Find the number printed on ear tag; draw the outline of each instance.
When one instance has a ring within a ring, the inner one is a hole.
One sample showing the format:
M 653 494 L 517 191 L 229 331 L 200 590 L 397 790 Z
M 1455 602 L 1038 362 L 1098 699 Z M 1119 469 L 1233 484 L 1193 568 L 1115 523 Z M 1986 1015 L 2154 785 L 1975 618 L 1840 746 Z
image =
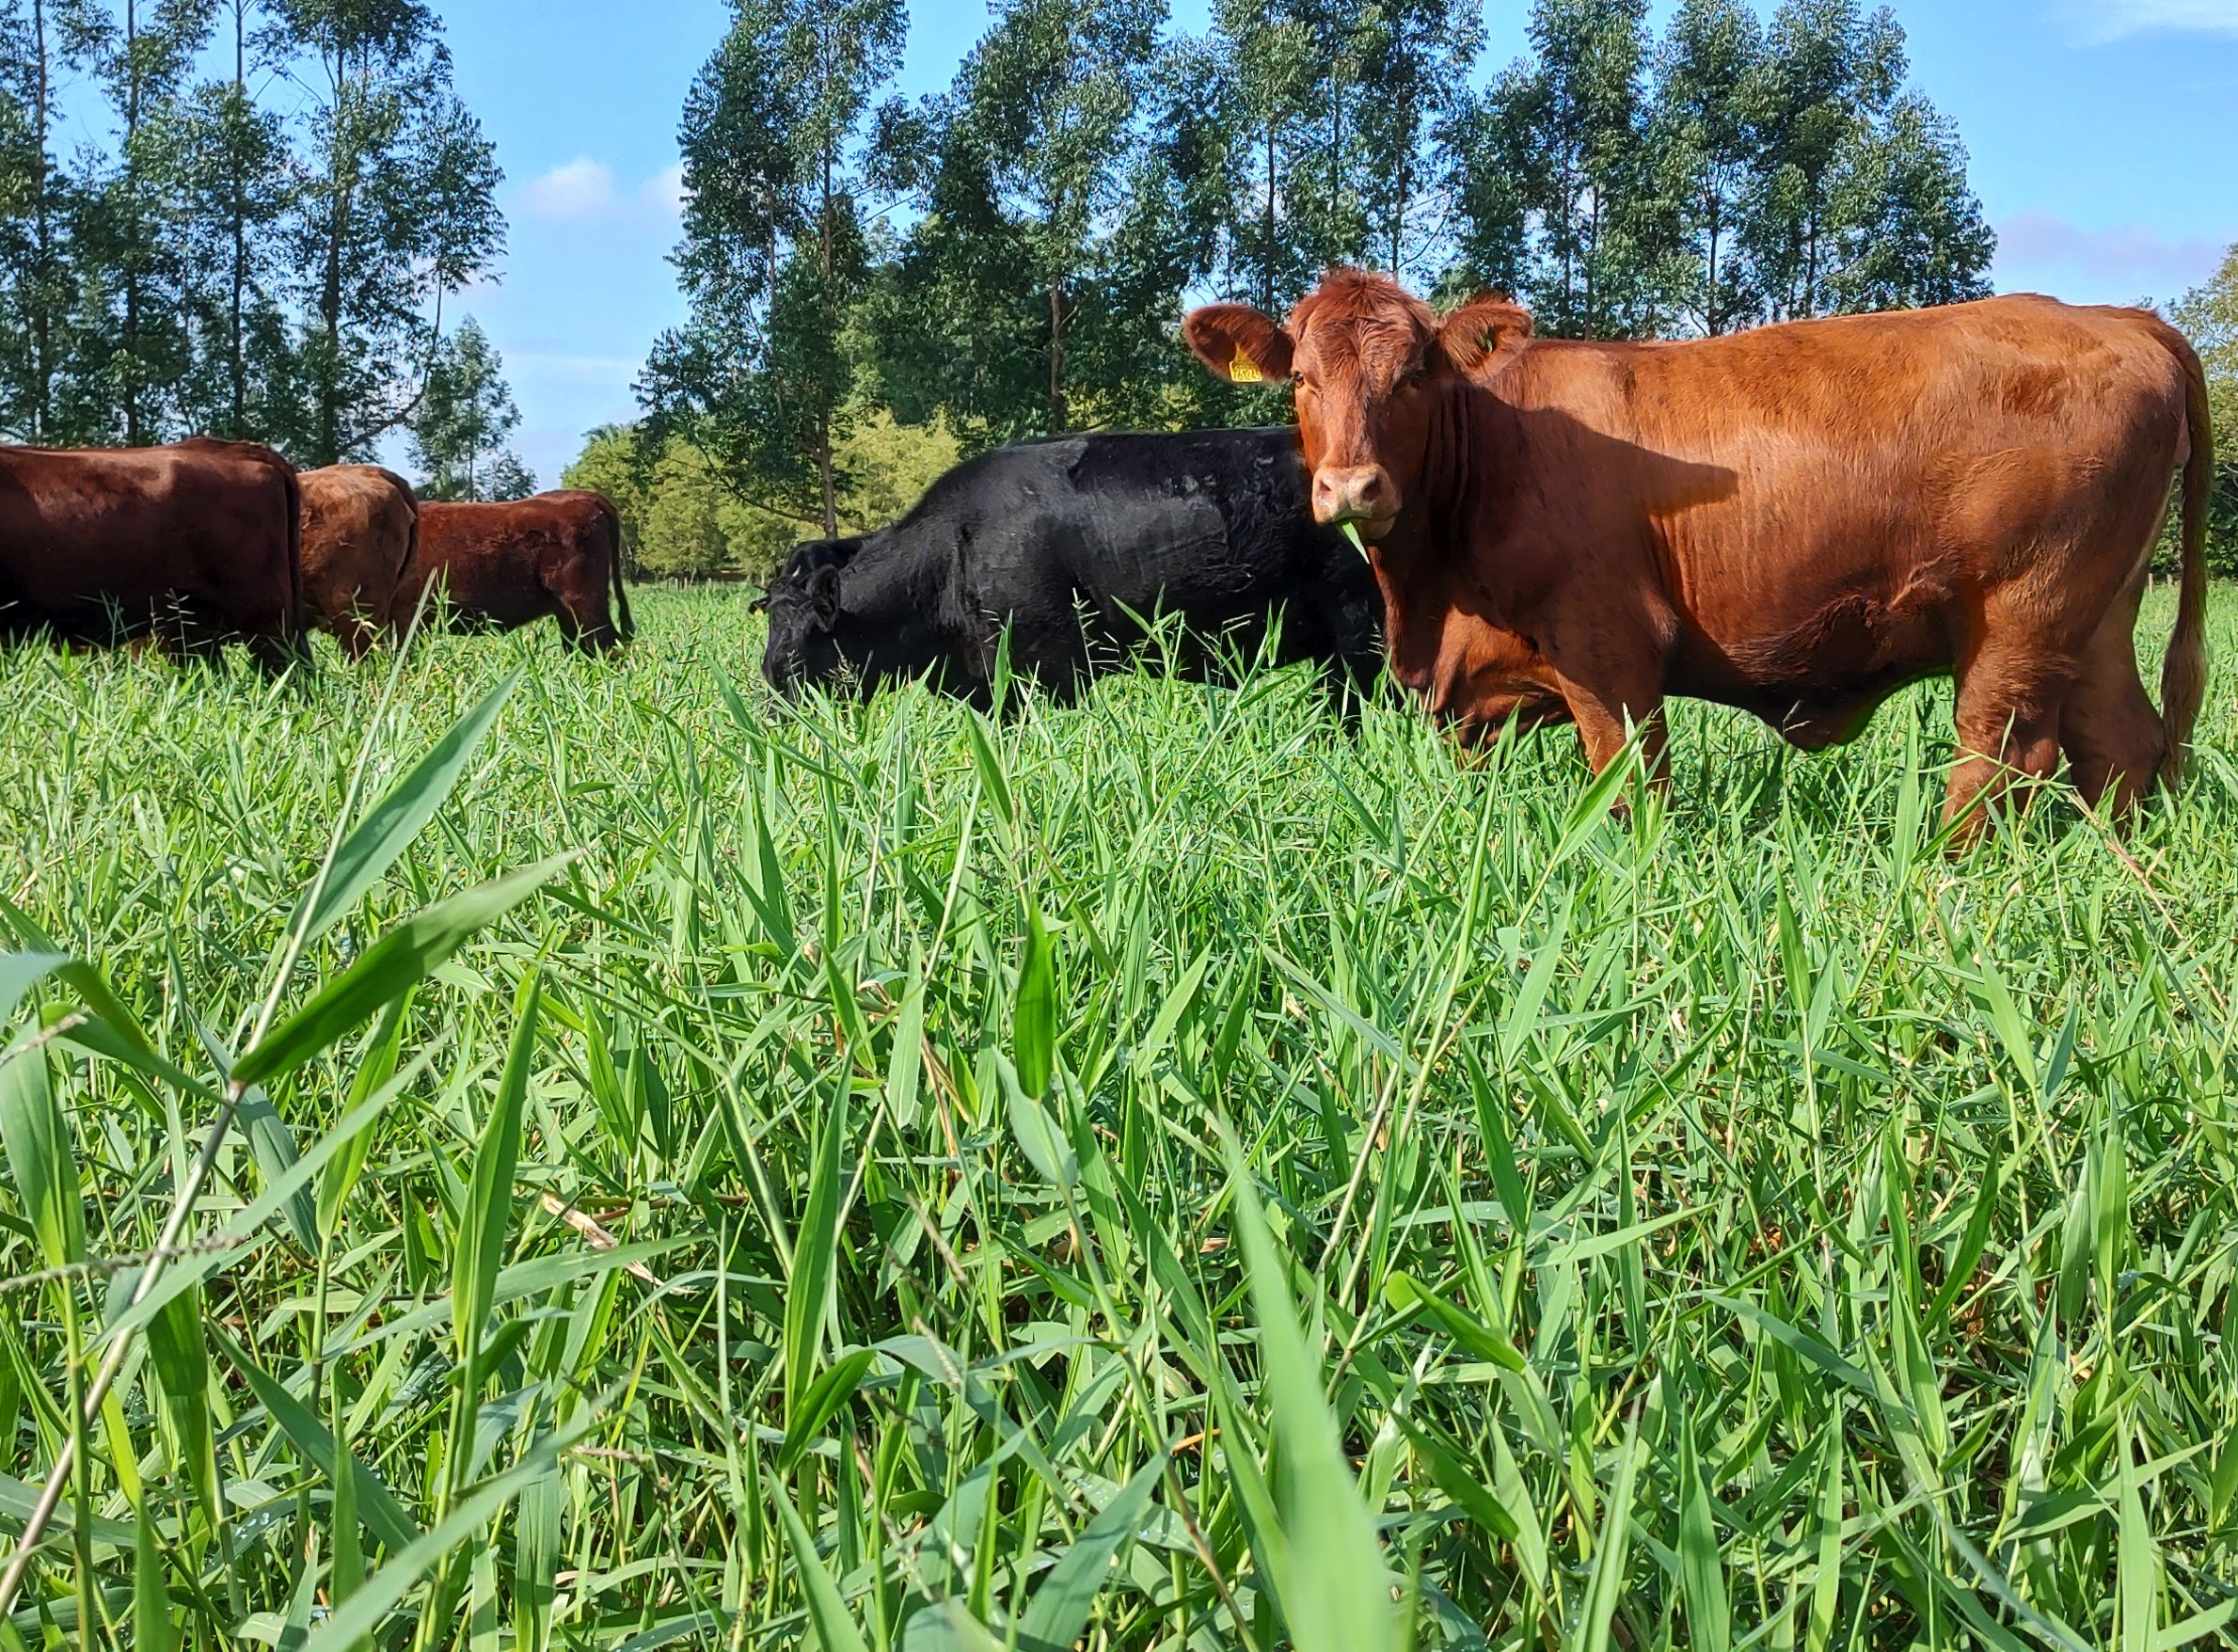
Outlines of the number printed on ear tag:
M 1259 367 L 1239 345 L 1230 365 L 1230 376 L 1233 383 L 1263 383 L 1264 375 Z

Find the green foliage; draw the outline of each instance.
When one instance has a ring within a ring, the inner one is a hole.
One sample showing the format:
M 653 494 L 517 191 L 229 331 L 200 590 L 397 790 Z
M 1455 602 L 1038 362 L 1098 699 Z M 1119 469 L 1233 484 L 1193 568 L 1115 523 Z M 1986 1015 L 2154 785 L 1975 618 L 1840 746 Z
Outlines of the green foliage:
M 674 431 L 658 443 L 649 426 L 607 426 L 591 433 L 581 455 L 563 472 L 562 485 L 595 489 L 613 500 L 622 516 L 631 568 L 645 575 L 690 580 L 736 572 L 759 580 L 775 572 L 805 532 L 802 523 L 761 510 L 733 485 L 714 459 Z M 845 532 L 865 532 L 898 518 L 960 457 L 959 446 L 944 428 L 903 425 L 882 407 L 850 412 L 845 438 L 834 448 L 838 472 L 848 483 L 836 500 L 838 525 Z
M 2238 572 L 2238 246 L 2232 246 L 2214 274 L 2173 308 L 2173 320 L 2190 338 L 2200 357 L 2208 378 L 2211 412 L 2217 449 L 2217 484 L 2214 498 L 2210 555 L 2214 566 L 2223 573 Z
M 691 310 L 689 323 L 657 340 L 639 389 L 659 440 L 675 433 L 717 461 L 766 511 L 833 530 L 847 480 L 838 453 L 850 425 L 863 342 L 853 327 L 871 272 L 865 216 L 873 183 L 860 153 L 875 94 L 898 61 L 907 22 L 901 0 L 739 0 L 731 29 L 692 86 L 679 134 L 687 195 L 683 239 L 675 259 Z
M 1133 383 L 1126 369 L 1149 367 L 1119 342 L 1161 340 L 1178 319 L 1176 299 L 1189 251 L 1141 227 L 1167 203 L 1167 180 L 1130 153 L 1142 130 L 1165 8 L 1161 0 L 1004 0 L 938 111 L 925 215 L 889 276 L 876 325 L 884 389 L 898 413 L 917 422 L 944 415 L 972 447 L 1104 422 L 1100 399 L 1122 395 Z M 1075 353 L 1076 338 L 1102 334 L 1104 349 Z
M 895 521 L 913 507 L 928 488 L 960 459 L 960 444 L 938 420 L 929 426 L 902 424 L 885 408 L 870 408 L 855 419 L 840 452 L 851 486 L 841 501 L 841 527 L 848 532 L 867 532 Z
M 1412 707 L 1378 700 L 1347 730 L 1308 673 L 1256 675 L 1239 691 L 1130 674 L 1065 709 L 1029 694 L 999 723 L 918 690 L 781 708 L 751 685 L 759 630 L 738 591 L 649 592 L 627 671 L 575 659 L 550 633 L 427 642 L 384 702 L 340 674 L 276 691 L 252 675 L 23 649 L 0 656 L 0 885 L 21 905 L 0 979 L 0 1560 L 65 1443 L 86 1455 L 14 1606 L 24 1644 L 225 1645 L 632 1647 L 1336 1647 L 2210 1644 L 2230 1633 L 2227 1544 L 2238 1496 L 2230 1317 L 2238 701 L 2218 677 L 2189 787 L 2135 822 L 2120 855 L 2060 791 L 1955 865 L 1928 824 L 1949 739 L 1946 689 L 1908 690 L 1846 751 L 1805 758 L 1736 713 L 1676 707 L 1675 796 L 1617 818 L 1559 730 L 1462 762 Z M 224 1083 L 202 1029 L 225 1029 L 297 1155 L 271 1180 L 231 1136 L 152 1291 L 127 1308 Z M 74 1390 L 123 1342 L 115 1400 L 73 1424 Z M 581 850 L 532 897 L 511 873 Z M 2238 647 L 2220 591 L 2214 643 Z
M 521 417 L 503 377 L 502 358 L 470 315 L 437 347 L 428 367 L 423 393 L 411 423 L 411 454 L 422 472 L 417 487 L 423 497 L 447 501 L 480 501 L 526 498 L 537 491 L 534 476 L 504 444 Z
M 1464 219 L 1449 286 L 1495 285 L 1526 297 L 1545 333 L 1597 337 L 1723 332 L 1746 325 L 1833 312 L 1945 303 L 1984 294 L 1995 242 L 1967 181 L 1965 152 L 1954 126 L 1918 92 L 1905 89 L 1904 33 L 1887 8 L 1866 13 L 1858 0 L 1786 0 L 1764 27 L 1742 0 L 1684 0 L 1659 45 L 1650 39 L 1645 0 L 1535 0 L 1529 30 L 1533 52 L 1500 77 L 1456 125 L 1455 186 Z
M 437 16 L 412 0 L 0 0 L 0 431 L 50 443 L 155 442 L 199 431 L 268 439 L 306 465 L 366 456 L 411 413 L 426 370 L 443 298 L 492 271 L 504 242 L 493 149 L 455 93 Z M 64 149 L 57 88 L 83 79 L 108 105 L 108 142 Z

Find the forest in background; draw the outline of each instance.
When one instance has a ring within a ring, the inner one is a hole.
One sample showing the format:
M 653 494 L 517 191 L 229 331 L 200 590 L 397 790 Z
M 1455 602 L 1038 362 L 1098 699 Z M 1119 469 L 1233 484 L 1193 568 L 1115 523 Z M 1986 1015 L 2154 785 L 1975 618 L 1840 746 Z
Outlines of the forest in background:
M 1487 286 L 1520 294 L 1549 336 L 1702 336 L 1802 315 L 1951 301 L 1985 293 L 1993 246 L 1956 128 L 1910 80 L 1901 24 L 1856 0 L 1683 0 L 1659 33 L 1644 0 L 1533 0 L 1525 56 L 1487 66 L 1477 0 L 1216 0 L 1203 35 L 1174 29 L 1162 0 L 1002 0 L 944 92 L 913 102 L 890 92 L 909 23 L 901 0 L 745 0 L 687 95 L 678 127 L 687 199 L 675 264 L 690 319 L 656 341 L 639 381 L 640 417 L 595 432 L 563 481 L 602 487 L 623 503 L 642 572 L 767 571 L 800 536 L 887 521 L 956 458 L 1001 442 L 1071 430 L 1268 421 L 1288 416 L 1279 387 L 1245 394 L 1214 386 L 1178 345 L 1182 310 L 1213 296 L 1285 309 L 1331 263 L 1373 264 L 1439 298 Z M 0 437 L 56 445 L 143 444 L 199 432 L 267 439 L 306 467 L 403 450 L 433 497 L 512 497 L 538 484 L 506 445 L 518 420 L 495 345 L 455 305 L 468 284 L 499 278 L 506 243 L 496 151 L 456 91 L 437 12 L 420 0 L 0 0 Z M 2177 311 L 2238 395 L 2238 280 L 2228 268 Z M 104 134 L 64 152 L 63 129 Z
M 1983 294 L 1995 239 L 1969 185 L 1958 131 L 1908 79 L 1904 35 L 1893 13 L 1848 0 L 1786 0 L 1765 20 L 1744 0 L 1686 0 L 1659 36 L 1644 0 L 1534 0 L 1527 56 L 1487 76 L 1479 72 L 1482 8 L 1470 0 L 1220 0 L 1202 37 L 1175 32 L 1158 0 L 1005 0 L 944 94 L 913 102 L 883 94 L 907 26 L 901 0 L 745 0 L 688 98 L 679 133 L 688 200 L 676 262 L 691 317 L 656 344 L 639 387 L 645 415 L 630 431 L 605 433 L 602 461 L 627 445 L 642 474 L 698 453 L 768 528 L 733 543 L 750 564 L 767 542 L 861 524 L 858 423 L 886 419 L 953 440 L 961 452 L 1067 430 L 1268 421 L 1287 417 L 1279 387 L 1242 396 L 1214 387 L 1177 344 L 1177 324 L 1189 302 L 1234 296 L 1279 312 L 1338 262 L 1383 267 L 1434 296 L 1494 287 L 1523 296 L 1549 336 L 1690 336 L 1832 311 L 1944 302 Z

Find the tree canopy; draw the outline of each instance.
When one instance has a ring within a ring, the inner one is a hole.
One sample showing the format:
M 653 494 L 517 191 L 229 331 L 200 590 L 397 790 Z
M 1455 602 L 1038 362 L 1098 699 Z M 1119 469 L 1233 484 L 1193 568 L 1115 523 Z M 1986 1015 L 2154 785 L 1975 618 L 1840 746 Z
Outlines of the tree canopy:
M 877 97 L 905 28 L 898 0 L 736 0 L 731 29 L 694 84 L 680 128 L 690 202 L 675 258 L 692 316 L 657 346 L 640 386 L 649 433 L 686 438 L 741 503 L 826 532 L 845 516 L 847 437 L 870 409 L 914 426 L 941 420 L 965 449 L 1071 430 L 1283 417 L 1279 394 L 1214 395 L 1176 339 L 1187 304 L 1223 295 L 1281 312 L 1336 262 L 1380 266 L 1433 293 L 1492 287 L 1517 293 L 1554 336 L 1686 336 L 1832 311 L 1942 302 L 1982 294 L 1993 246 L 1953 125 L 1910 86 L 1901 26 L 1855 0 L 1786 0 L 1765 19 L 1744 0 L 1684 0 L 1659 38 L 1645 0 L 1533 0 L 1526 57 L 1480 76 L 1481 10 L 1465 0 L 1215 0 L 1200 36 L 1172 30 L 1163 0 L 1001 0 L 945 92 L 913 104 Z
M 413 421 L 444 334 L 443 302 L 472 281 L 493 278 L 505 243 L 495 149 L 456 92 L 437 15 L 419 0 L 0 0 L 0 435 L 55 445 L 154 443 L 196 432 L 268 440 L 306 466 L 365 457 Z M 99 106 L 62 108 L 60 87 L 72 83 Z M 90 124 L 98 139 L 61 151 Z

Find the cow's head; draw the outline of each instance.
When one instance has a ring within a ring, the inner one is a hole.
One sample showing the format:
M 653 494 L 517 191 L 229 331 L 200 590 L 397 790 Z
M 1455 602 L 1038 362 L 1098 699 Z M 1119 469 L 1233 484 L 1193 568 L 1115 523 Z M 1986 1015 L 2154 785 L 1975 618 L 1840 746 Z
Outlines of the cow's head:
M 1435 397 L 1454 379 L 1484 379 L 1506 365 L 1532 337 L 1529 314 L 1507 298 L 1480 295 L 1442 318 L 1388 277 L 1341 268 L 1300 302 L 1284 327 L 1249 306 L 1219 303 L 1192 311 L 1183 329 L 1193 350 L 1216 375 L 1235 383 L 1288 379 L 1293 386 L 1304 455 L 1312 474 L 1312 512 L 1323 524 L 1351 523 L 1370 540 L 1387 533 L 1421 482 L 1429 453 Z
M 798 546 L 765 597 L 770 627 L 763 663 L 765 677 L 781 691 L 841 681 L 864 692 L 889 681 L 946 670 L 958 640 L 968 628 L 959 610 L 960 537 L 954 522 L 913 516 L 865 536 L 816 540 Z
M 772 686 L 784 691 L 836 675 L 846 662 L 840 637 L 845 611 L 842 581 L 845 569 L 862 548 L 864 539 L 852 536 L 807 541 L 795 548 L 784 568 L 771 582 L 762 602 L 769 615 L 769 634 L 763 659 L 763 673 Z

